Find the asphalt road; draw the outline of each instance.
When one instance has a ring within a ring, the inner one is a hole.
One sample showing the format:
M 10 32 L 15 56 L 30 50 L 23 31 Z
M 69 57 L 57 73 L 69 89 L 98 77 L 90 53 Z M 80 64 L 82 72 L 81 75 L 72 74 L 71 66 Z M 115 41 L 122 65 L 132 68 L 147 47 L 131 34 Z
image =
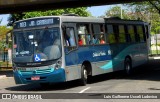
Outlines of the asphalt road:
M 85 86 L 79 86 L 78 82 L 76 81 L 66 82 L 68 83 L 53 84 L 47 87 L 41 87 L 41 86 L 37 84 L 21 85 L 16 85 L 12 76 L 12 74 L 9 75 L 5 78 L 0 79 L 1 82 L 0 87 L 0 93 L 46 93 L 66 93 L 61 95 L 67 95 L 67 93 L 73 93 L 83 93 L 89 93 L 93 97 L 98 97 L 102 95 L 101 93 L 160 93 L 160 81 L 159 83 L 160 77 L 160 61 L 159 59 L 155 60 L 151 59 L 148 64 L 138 67 L 135 69 L 133 75 L 128 76 L 124 75 L 122 71 L 107 74 L 95 76 L 90 78 L 87 85 Z M 97 102 L 107 102 L 116 102 L 114 101 L 123 102 L 129 102 L 127 101 L 135 102 L 139 101 L 142 102 L 159 101 L 159 99 L 102 99 L 61 99 L 62 98 L 54 100 L 54 102 L 68 102 L 72 101 L 81 102 L 81 101 L 86 102 L 90 101 Z M 33 102 L 37 102 L 41 101 L 44 102 L 44 101 L 48 102 L 52 101 L 53 102 L 53 99 L 49 100 L 50 99 L 47 99 L 43 100 L 24 100 L 22 101 Z M 6 102 L 10 101 L 15 102 L 19 102 L 23 100 L 3 100 L 0 102 Z M 73 98 L 77 96 L 74 97 L 74 94 L 73 94 Z

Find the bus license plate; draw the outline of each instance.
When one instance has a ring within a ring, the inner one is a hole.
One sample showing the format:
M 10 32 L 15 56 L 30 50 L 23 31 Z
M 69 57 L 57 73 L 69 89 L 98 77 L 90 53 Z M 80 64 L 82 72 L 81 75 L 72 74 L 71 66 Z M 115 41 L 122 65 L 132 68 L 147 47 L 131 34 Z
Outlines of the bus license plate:
M 31 80 L 40 80 L 40 77 L 38 76 L 35 76 L 31 77 Z

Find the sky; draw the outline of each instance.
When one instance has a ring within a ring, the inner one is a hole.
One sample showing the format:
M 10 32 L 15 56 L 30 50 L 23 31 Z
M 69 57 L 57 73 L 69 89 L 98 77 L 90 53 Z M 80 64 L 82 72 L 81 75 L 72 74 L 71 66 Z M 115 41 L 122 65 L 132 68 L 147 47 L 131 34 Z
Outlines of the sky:
M 88 7 L 87 11 L 88 9 L 89 13 L 90 11 L 92 15 L 93 16 L 97 17 L 105 14 L 106 10 L 110 9 L 112 7 L 116 5 L 105 5 L 103 6 L 96 6 Z M 7 25 L 7 20 L 9 16 L 9 14 L 1 14 L 0 17 L 0 21 L 2 18 L 2 21 L 0 25 Z

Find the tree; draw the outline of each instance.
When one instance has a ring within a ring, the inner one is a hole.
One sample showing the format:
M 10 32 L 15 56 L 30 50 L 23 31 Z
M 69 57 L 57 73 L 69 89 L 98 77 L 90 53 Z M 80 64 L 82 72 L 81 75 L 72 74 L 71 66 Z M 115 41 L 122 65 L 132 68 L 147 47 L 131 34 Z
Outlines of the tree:
M 6 33 L 8 32 L 13 28 L 9 28 L 6 26 L 0 26 L 0 49 L 1 51 L 4 47 L 4 46 L 6 39 Z
M 87 11 L 87 7 L 81 7 L 77 8 L 73 8 L 61 9 L 54 10 L 42 11 L 26 12 L 25 12 L 17 14 L 11 14 L 8 20 L 9 21 L 8 26 L 13 26 L 13 23 L 16 21 L 23 19 L 31 18 L 34 17 L 45 16 L 60 15 L 65 14 L 72 13 L 76 14 L 80 16 L 91 16 L 91 13 Z
M 159 15 L 160 13 L 160 0 L 153 1 L 149 0 L 148 1 L 152 6 L 154 8 L 158 11 Z
M 126 4 L 123 5 L 126 7 L 126 10 L 122 10 L 121 7 L 117 6 L 113 7 L 107 11 L 105 12 L 106 16 L 111 17 L 120 17 L 121 19 L 121 13 L 124 19 L 137 20 L 141 20 L 147 22 L 151 24 L 151 31 L 152 33 L 150 34 L 155 34 L 160 33 L 160 15 L 159 11 L 160 5 L 160 0 L 156 0 L 158 1 L 142 2 L 138 2 Z
M 120 6 L 117 6 L 113 7 L 104 14 L 108 17 L 117 17 L 121 18 L 122 17 L 120 16 L 124 14 L 124 10 L 122 11 L 121 12 L 121 7 Z M 122 13 L 122 14 L 121 15 L 121 13 Z
M 118 17 L 122 19 L 133 19 L 133 17 L 128 15 L 129 12 L 127 12 L 119 6 L 115 6 L 113 7 L 107 11 L 105 13 L 106 16 L 109 17 Z M 102 15 L 102 17 L 103 17 L 103 16 Z
M 130 8 L 131 13 L 133 13 L 135 17 L 136 17 L 141 20 L 148 22 L 151 24 L 151 30 L 152 34 L 160 33 L 160 28 L 159 30 L 160 22 L 160 0 L 152 1 L 153 0 L 149 0 L 145 2 L 138 2 L 126 4 L 124 5 L 127 6 L 129 8 Z
M 19 20 L 23 18 L 24 14 L 22 13 L 18 13 L 16 14 L 11 14 L 8 19 L 8 24 L 6 25 L 10 26 L 14 26 L 13 25 L 14 22 Z

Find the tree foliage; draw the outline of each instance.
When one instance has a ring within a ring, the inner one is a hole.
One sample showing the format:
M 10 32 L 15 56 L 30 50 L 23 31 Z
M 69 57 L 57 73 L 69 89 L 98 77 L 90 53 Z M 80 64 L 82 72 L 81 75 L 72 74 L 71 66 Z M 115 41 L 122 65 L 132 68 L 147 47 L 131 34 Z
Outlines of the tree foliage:
M 151 32 L 153 32 L 153 34 L 160 33 L 160 26 L 159 28 L 160 24 L 160 0 L 152 1 L 154 0 L 149 0 L 145 2 L 138 2 L 126 4 L 124 5 L 130 8 L 131 12 L 135 14 L 134 16 L 140 19 L 141 20 L 148 22 L 151 24 Z
M 13 28 L 9 28 L 6 26 L 0 26 L 0 49 L 4 48 L 4 45 L 6 40 L 6 36 L 7 32 L 8 32 Z
M 125 10 L 121 9 L 121 7 L 119 6 L 115 6 L 113 7 L 107 11 L 105 13 L 106 16 L 109 17 L 117 17 L 125 19 L 128 19 L 127 14 L 126 16 Z
M 124 10 L 119 6 L 115 6 L 110 9 L 107 11 L 106 11 L 105 15 L 108 17 L 119 17 L 124 19 L 135 20 L 141 20 L 147 22 L 151 24 L 151 30 L 152 34 L 155 34 L 160 33 L 160 11 L 159 13 L 160 5 L 160 0 L 156 0 L 158 1 L 142 2 L 138 2 L 126 4 L 124 4 L 125 8 Z M 122 14 L 122 18 L 121 16 Z
M 65 14 L 72 13 L 76 14 L 80 16 L 91 16 L 91 14 L 88 10 L 87 12 L 87 7 L 81 7 L 77 8 L 72 8 L 60 9 L 54 10 L 40 11 L 29 12 L 25 12 L 17 14 L 11 14 L 8 20 L 9 21 L 8 26 L 13 26 L 13 23 L 16 21 L 29 18 L 36 17 L 45 16 L 60 15 Z
M 150 6 L 151 4 L 153 8 L 157 10 L 160 15 L 160 0 L 154 0 L 156 1 L 150 0 L 147 1 L 150 3 Z

